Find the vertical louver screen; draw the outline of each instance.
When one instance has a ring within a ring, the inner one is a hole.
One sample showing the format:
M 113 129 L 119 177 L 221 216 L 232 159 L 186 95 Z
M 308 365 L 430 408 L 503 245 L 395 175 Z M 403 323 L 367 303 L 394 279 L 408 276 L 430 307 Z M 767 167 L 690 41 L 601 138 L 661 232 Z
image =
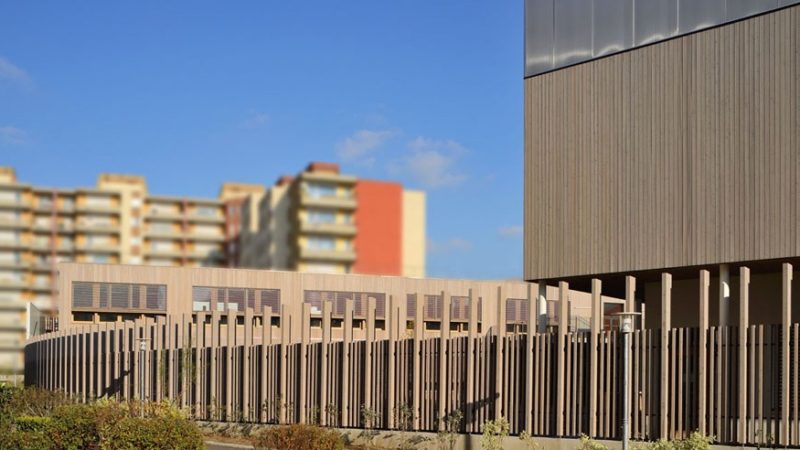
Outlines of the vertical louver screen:
M 192 289 L 193 311 L 243 311 L 247 308 L 251 308 L 256 313 L 262 313 L 264 306 L 272 307 L 272 314 L 280 314 L 280 289 L 227 288 L 194 286 Z
M 366 318 L 368 298 L 373 297 L 376 301 L 376 318 L 385 318 L 386 304 L 386 295 L 382 293 L 331 291 L 306 290 L 304 293 L 304 302 L 312 304 L 312 307 L 317 307 L 321 312 L 322 303 L 329 301 L 333 303 L 332 308 L 332 315 L 342 317 L 345 311 L 345 302 L 348 300 L 353 300 L 354 317 L 359 318 Z
M 135 310 L 141 310 L 166 311 L 166 285 L 154 285 L 118 283 L 73 282 L 72 293 L 72 308 L 77 309 Z M 145 303 L 141 305 L 140 298 L 142 288 L 146 293 Z

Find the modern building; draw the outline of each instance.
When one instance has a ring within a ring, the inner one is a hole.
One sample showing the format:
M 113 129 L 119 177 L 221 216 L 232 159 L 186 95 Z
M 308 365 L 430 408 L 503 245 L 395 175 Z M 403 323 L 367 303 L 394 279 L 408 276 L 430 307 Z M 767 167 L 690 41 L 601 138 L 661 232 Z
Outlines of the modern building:
M 424 276 L 425 197 L 423 193 L 403 190 L 401 184 L 363 180 L 339 174 L 336 164 L 314 163 L 285 186 L 279 184 L 269 189 L 259 185 L 239 183 L 223 183 L 218 198 L 173 197 L 149 194 L 145 179 L 141 176 L 100 174 L 95 187 L 66 189 L 37 186 L 18 181 L 14 169 L 0 167 L 0 372 L 21 372 L 21 351 L 25 336 L 56 328 L 56 320 L 29 321 L 26 311 L 29 304 L 50 318 L 57 308 L 56 263 L 63 262 L 195 267 L 226 267 L 245 266 L 308 271 L 327 271 Z M 367 210 L 379 207 L 385 223 L 372 222 Z M 372 186 L 390 186 L 391 193 L 385 194 Z M 268 240 L 269 246 L 260 245 L 255 237 Z M 263 226 L 259 222 L 259 215 L 265 216 Z M 403 238 L 410 250 L 404 252 Z
M 752 287 L 761 294 L 751 305 L 750 318 L 753 323 L 777 323 L 780 319 L 781 263 L 798 261 L 800 250 L 800 8 L 797 1 L 660 1 L 626 0 L 599 1 L 527 0 L 526 7 L 524 104 L 525 118 L 525 204 L 524 279 L 569 282 L 571 287 L 589 289 L 590 278 L 603 280 L 604 291 L 623 295 L 625 275 L 637 277 L 636 300 L 647 303 L 651 327 L 660 324 L 660 273 L 667 270 L 673 275 L 673 309 L 692 312 L 672 315 L 673 326 L 698 326 L 698 273 L 705 268 L 711 273 L 711 326 L 736 323 L 740 267 L 752 270 Z M 800 277 L 794 274 L 795 290 Z
M 328 163 L 311 163 L 304 171 L 292 177 L 284 175 L 262 198 L 251 196 L 243 202 L 240 266 L 321 273 L 355 273 L 423 277 L 425 272 L 425 196 L 423 192 L 404 189 L 400 183 L 360 179 L 339 173 L 339 165 Z

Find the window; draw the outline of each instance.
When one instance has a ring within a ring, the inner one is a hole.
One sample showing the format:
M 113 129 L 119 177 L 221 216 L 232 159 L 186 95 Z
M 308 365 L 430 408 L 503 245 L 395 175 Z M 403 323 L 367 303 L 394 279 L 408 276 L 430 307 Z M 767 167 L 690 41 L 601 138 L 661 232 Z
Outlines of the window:
M 309 237 L 307 241 L 307 248 L 311 250 L 331 250 L 335 249 L 335 239 L 327 237 Z
M 235 311 L 243 311 L 247 308 L 252 308 L 255 313 L 261 313 L 264 307 L 271 307 L 273 314 L 278 314 L 280 306 L 280 289 L 234 288 L 226 288 L 193 286 L 192 295 L 193 311 L 218 311 L 222 312 L 230 310 Z
M 330 211 L 310 210 L 308 213 L 308 222 L 312 224 L 326 224 L 335 223 L 336 217 L 335 213 Z
M 211 217 L 213 217 L 217 215 L 217 209 L 216 207 L 208 206 L 199 206 L 195 209 L 195 213 L 200 216 Z
M 317 198 L 336 197 L 336 187 L 334 184 L 326 183 L 318 183 L 306 183 L 305 188 L 306 194 L 313 198 Z

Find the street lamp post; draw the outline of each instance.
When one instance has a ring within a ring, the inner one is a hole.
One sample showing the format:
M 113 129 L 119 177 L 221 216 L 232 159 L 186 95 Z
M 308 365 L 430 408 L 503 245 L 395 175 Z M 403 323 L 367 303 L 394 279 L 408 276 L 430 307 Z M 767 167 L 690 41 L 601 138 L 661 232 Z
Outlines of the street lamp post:
M 622 312 L 616 314 L 620 319 L 620 330 L 623 340 L 623 371 L 622 390 L 623 394 L 622 441 L 622 450 L 629 450 L 630 428 L 629 420 L 630 416 L 630 348 L 629 337 L 634 328 L 634 318 L 642 313 L 634 312 Z
M 145 396 L 145 353 L 147 349 L 147 343 L 148 339 L 144 338 L 139 338 L 140 360 L 140 369 L 139 367 L 140 375 L 140 413 L 142 418 L 144 418 Z

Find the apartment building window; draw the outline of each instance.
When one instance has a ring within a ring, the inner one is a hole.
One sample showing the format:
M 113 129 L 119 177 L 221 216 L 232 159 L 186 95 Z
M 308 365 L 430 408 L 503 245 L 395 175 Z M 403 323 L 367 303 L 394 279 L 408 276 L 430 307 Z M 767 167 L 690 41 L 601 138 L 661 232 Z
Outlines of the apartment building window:
M 195 213 L 200 216 L 211 217 L 216 216 L 217 214 L 217 208 L 209 206 L 199 206 L 195 209 Z
M 336 197 L 336 185 L 328 183 L 308 182 L 305 186 L 306 194 L 313 198 L 319 198 Z
M 90 254 L 86 257 L 88 262 L 97 263 L 108 263 L 109 259 L 108 255 L 100 254 Z
M 0 230 L 0 241 L 13 242 L 19 242 L 19 236 L 20 238 L 19 232 L 10 230 Z
M 170 241 L 152 241 L 151 244 L 151 249 L 154 251 L 168 251 L 173 250 L 174 246 L 172 242 Z
M 37 202 L 39 207 L 48 209 L 52 208 L 53 204 L 52 197 L 50 196 L 40 196 L 38 197 L 37 198 Z
M 66 209 L 72 209 L 74 204 L 74 200 L 71 198 L 64 198 L 63 201 L 63 208 Z
M 14 211 L 0 211 L 0 222 L 15 222 L 19 219 L 19 215 L 18 212 Z
M 311 250 L 334 250 L 336 245 L 335 239 L 328 237 L 309 237 L 307 240 L 307 248 Z
M 0 262 L 11 263 L 16 263 L 20 262 L 21 258 L 20 254 L 17 252 L 0 252 Z
M 0 191 L 0 201 L 5 201 L 16 202 L 20 201 L 21 197 L 20 192 L 18 191 Z
M 310 210 L 308 213 L 308 222 L 312 224 L 326 224 L 335 223 L 336 219 L 335 213 L 331 211 L 315 210 Z
M 222 234 L 220 228 L 216 226 L 210 225 L 196 225 L 192 231 L 197 234 L 204 235 L 209 235 L 216 236 Z
M 1 270 L 0 273 L 0 281 L 19 282 L 23 281 L 23 273 L 21 272 L 5 270 Z
M 152 231 L 160 233 L 168 233 L 172 231 L 172 224 L 169 223 L 157 222 L 150 225 Z
M 87 205 L 94 206 L 106 207 L 111 206 L 112 202 L 110 197 L 100 196 L 88 196 L 86 200 Z

